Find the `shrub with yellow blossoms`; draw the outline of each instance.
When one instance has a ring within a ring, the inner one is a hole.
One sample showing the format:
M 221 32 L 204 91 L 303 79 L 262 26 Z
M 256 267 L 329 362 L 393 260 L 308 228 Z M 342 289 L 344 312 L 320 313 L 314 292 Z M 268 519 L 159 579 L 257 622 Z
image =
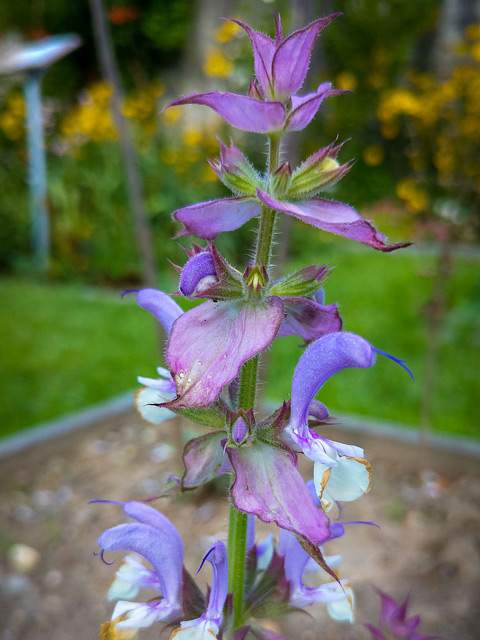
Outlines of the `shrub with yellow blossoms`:
M 465 38 L 456 48 L 453 54 L 451 70 L 440 80 L 430 74 L 413 72 L 408 74 L 407 86 L 386 90 L 381 97 L 377 113 L 381 126 L 381 133 L 385 139 L 395 141 L 399 146 L 405 142 L 410 172 L 397 183 L 396 193 L 410 212 L 431 220 L 432 216 L 444 225 L 451 227 L 450 235 L 460 238 L 474 231 L 477 224 L 474 214 L 480 199 L 480 80 L 480 24 L 468 26 L 465 32 Z

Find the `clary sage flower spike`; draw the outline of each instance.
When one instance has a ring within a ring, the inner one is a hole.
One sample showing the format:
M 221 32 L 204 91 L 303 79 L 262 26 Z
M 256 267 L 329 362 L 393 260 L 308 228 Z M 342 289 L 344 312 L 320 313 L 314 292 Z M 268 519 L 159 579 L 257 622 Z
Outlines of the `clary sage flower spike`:
M 209 164 L 233 196 L 183 207 L 172 214 L 182 227 L 177 236 L 189 235 L 208 241 L 204 246 L 192 241 L 183 264 L 173 266 L 178 274 L 178 289 L 170 294 L 150 287 L 131 291 L 140 307 L 153 315 L 166 331 L 165 367 L 157 367 L 158 378 L 139 376 L 135 403 L 141 417 L 156 426 L 177 414 L 207 428 L 185 442 L 180 477 L 171 476 L 160 494 L 171 498 L 227 475 L 231 507 L 227 545 L 219 538 L 205 550 L 204 562 L 212 566 L 212 581 L 205 591 L 185 569 L 183 542 L 173 523 L 150 504 L 135 502 L 118 503 L 131 521 L 108 528 L 98 539 L 102 560 L 119 551 L 128 553 L 117 570 L 107 596 L 116 603 L 110 620 L 102 626 L 101 640 L 134 640 L 137 630 L 155 625 L 173 640 L 280 640 L 284 637 L 262 626 L 262 621 L 322 602 L 331 618 L 348 623 L 354 620 L 354 590 L 348 581 L 336 574 L 342 557 L 325 555 L 325 545 L 343 536 L 347 525 L 375 523 L 343 520 L 343 504 L 359 499 L 371 489 L 372 469 L 361 448 L 322 436 L 324 425 L 334 426 L 327 407 L 315 397 L 328 379 L 347 368 L 372 368 L 378 354 L 392 359 L 410 373 L 404 362 L 371 345 L 364 337 L 343 330 L 343 321 L 336 303 L 325 303 L 325 290 L 331 270 L 328 265 L 312 264 L 280 276 L 273 274 L 271 259 L 277 213 L 283 213 L 317 228 L 389 253 L 409 243 L 392 244 L 351 206 L 323 197 L 323 191 L 340 180 L 352 168 L 352 161 L 340 162 L 342 143 L 331 142 L 294 167 L 281 154 L 282 133 L 302 130 L 314 119 L 324 99 L 341 94 L 325 81 L 314 92 L 301 94 L 317 35 L 335 18 L 336 14 L 318 20 L 284 37 L 279 15 L 275 19 L 275 38 L 271 38 L 234 19 L 252 42 L 255 74 L 245 95 L 223 92 L 192 94 L 168 105 L 207 105 L 237 129 L 266 134 L 269 151 L 266 169 L 260 172 L 233 141 L 220 143 L 220 155 Z M 269 416 L 256 410 L 259 359 L 275 342 L 287 336 L 297 336 L 299 353 L 289 395 Z M 233 231 L 255 218 L 259 219 L 255 246 L 245 253 L 251 257 L 242 265 L 232 265 L 212 241 L 221 233 Z M 375 639 L 383 638 L 384 629 L 411 629 L 410 640 L 416 639 L 416 624 L 384 598 L 380 630 L 368 627 Z M 276 525 L 276 533 L 257 543 L 254 536 L 256 519 Z M 303 456 L 311 462 L 306 480 L 299 469 L 299 458 Z M 197 305 L 184 312 L 181 298 Z M 155 592 L 154 598 L 141 597 L 146 587 Z

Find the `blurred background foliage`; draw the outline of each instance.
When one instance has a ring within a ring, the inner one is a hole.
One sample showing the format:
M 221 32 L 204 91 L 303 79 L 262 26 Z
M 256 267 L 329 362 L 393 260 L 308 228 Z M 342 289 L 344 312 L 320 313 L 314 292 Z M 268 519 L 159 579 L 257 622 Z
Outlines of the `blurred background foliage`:
M 171 109 L 159 115 L 160 109 L 179 94 L 216 89 L 246 92 L 253 64 L 250 41 L 235 24 L 217 19 L 221 14 L 239 18 L 270 34 L 272 30 L 271 10 L 281 11 L 285 33 L 331 11 L 344 13 L 318 39 L 304 91 L 328 79 L 336 87 L 353 92 L 327 101 L 301 141 L 289 140 L 290 152 L 299 159 L 336 139 L 347 140 L 339 160 L 357 159 L 353 170 L 326 194 L 356 206 L 394 240 L 427 240 L 444 247 L 437 262 L 432 257 L 422 277 L 428 278 L 409 313 L 420 314 L 424 334 L 413 346 L 424 351 L 432 327 L 442 345 L 450 339 L 451 352 L 480 342 L 477 310 L 480 294 L 476 272 L 467 268 L 470 258 L 459 258 L 455 265 L 449 248 L 459 242 L 470 244 L 476 257 L 479 237 L 480 151 L 480 2 L 458 3 L 453 0 L 423 0 L 419 3 L 400 0 L 281 0 L 252 2 L 244 0 L 106 0 L 106 9 L 125 94 L 122 110 L 133 135 L 160 272 L 159 282 L 175 288 L 169 259 L 181 264 L 184 253 L 170 239 L 178 229 L 170 215 L 176 208 L 205 199 L 227 195 L 205 159 L 218 155 L 218 137 L 233 137 L 260 169 L 264 162 L 264 146 L 258 137 L 227 129 L 221 120 L 204 108 Z M 52 259 L 47 281 L 121 287 L 140 285 L 141 273 L 125 187 L 124 170 L 111 109 L 112 89 L 100 76 L 88 2 L 26 0 L 20 3 L 0 3 L 0 35 L 32 40 L 52 34 L 74 32 L 83 38 L 83 46 L 53 66 L 45 75 L 43 86 L 48 169 L 48 207 L 52 228 Z M 0 83 L 0 269 L 14 284 L 23 275 L 32 278 L 23 97 L 19 77 L 2 77 Z M 332 263 L 354 260 L 356 248 L 296 224 L 286 226 L 278 261 L 284 262 L 287 243 L 292 264 L 331 259 Z M 390 280 L 354 280 L 363 297 L 371 287 L 377 318 L 386 296 L 405 300 L 416 273 L 408 259 L 395 258 Z M 241 266 L 252 237 L 252 224 L 218 239 L 218 245 L 231 261 Z M 435 421 L 439 428 L 462 431 L 458 424 L 474 405 L 466 401 L 456 419 Z M 452 292 L 456 269 L 464 274 L 466 298 L 460 300 Z M 407 356 L 412 345 L 400 324 L 399 356 Z M 79 395 L 78 405 L 107 396 L 113 389 Z M 367 261 L 374 273 L 385 268 L 382 255 Z M 415 423 L 420 399 L 412 397 L 408 420 Z M 364 411 L 363 403 L 353 402 L 351 410 Z M 56 413 L 78 406 L 73 403 L 57 408 Z M 395 417 L 392 404 L 383 417 Z M 366 322 L 371 341 L 376 331 Z M 435 294 L 437 281 L 446 284 Z M 31 415 L 22 425 L 38 419 Z M 351 298 L 361 304 L 356 291 Z M 38 416 L 51 417 L 51 410 Z

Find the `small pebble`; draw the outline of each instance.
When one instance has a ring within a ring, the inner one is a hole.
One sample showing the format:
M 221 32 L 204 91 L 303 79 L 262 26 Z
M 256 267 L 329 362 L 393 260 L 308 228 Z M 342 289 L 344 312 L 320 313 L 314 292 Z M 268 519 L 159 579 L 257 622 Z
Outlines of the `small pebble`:
M 163 443 L 153 448 L 150 452 L 150 459 L 155 463 L 159 463 L 164 461 L 168 459 L 173 455 L 174 449 L 172 446 L 166 443 Z
M 40 553 L 34 548 L 24 544 L 19 543 L 11 546 L 8 551 L 8 557 L 10 564 L 15 571 L 27 573 L 34 569 L 40 559 Z
M 44 582 L 45 586 L 49 588 L 53 588 L 57 587 L 62 583 L 63 579 L 63 575 L 61 571 L 54 569 L 47 572 L 44 577 Z
M 2 581 L 1 586 L 1 590 L 4 594 L 9 595 L 19 595 L 24 593 L 28 590 L 30 585 L 30 581 L 28 577 L 24 575 L 18 574 L 10 574 L 5 577 Z

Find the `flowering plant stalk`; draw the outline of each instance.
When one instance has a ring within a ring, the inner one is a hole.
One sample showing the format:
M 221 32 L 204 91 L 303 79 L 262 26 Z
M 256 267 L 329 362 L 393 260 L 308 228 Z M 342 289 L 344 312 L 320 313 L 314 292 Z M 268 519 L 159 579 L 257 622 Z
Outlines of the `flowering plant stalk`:
M 324 438 L 315 429 L 331 422 L 327 408 L 314 397 L 326 381 L 340 369 L 373 367 L 377 353 L 403 364 L 357 335 L 342 331 L 342 320 L 336 304 L 325 304 L 322 284 L 328 279 L 329 267 L 315 264 L 277 279 L 272 276 L 271 257 L 277 215 L 282 212 L 313 226 L 387 252 L 409 244 L 388 245 L 385 237 L 348 205 L 319 196 L 322 190 L 342 178 L 352 165 L 337 161 L 342 145 L 330 143 L 293 169 L 281 154 L 283 133 L 305 129 L 325 99 L 340 93 L 324 82 L 314 93 L 300 95 L 316 36 L 337 16 L 332 14 L 284 37 L 279 16 L 275 18 L 275 35 L 273 39 L 236 20 L 252 41 L 256 79 L 251 81 L 247 96 L 223 92 L 192 94 L 169 105 L 198 104 L 210 107 L 236 128 L 266 135 L 269 149 L 266 171 L 259 173 L 234 143 L 220 143 L 220 157 L 210 163 L 220 179 L 232 190 L 234 196 L 183 207 L 172 214 L 184 226 L 178 235 L 191 235 L 207 241 L 205 247 L 192 242 L 184 267 L 176 266 L 180 277 L 178 295 L 205 301 L 185 313 L 169 294 L 148 288 L 134 292 L 140 307 L 152 313 L 168 332 L 165 354 L 167 368 L 158 368 L 159 379 L 138 378 L 143 387 L 136 393 L 136 405 L 142 417 L 156 425 L 177 413 L 212 430 L 187 442 L 183 454 L 183 477 L 172 477 L 165 492 L 188 491 L 222 474 L 229 474 L 231 506 L 227 546 L 218 540 L 204 557 L 213 567 L 213 582 L 206 597 L 183 566 L 183 541 L 173 524 L 152 506 L 138 502 L 117 503 L 136 522 L 118 525 L 102 533 L 98 540 L 101 552 L 122 550 L 138 554 L 128 556 L 117 572 L 108 596 L 117 602 L 110 621 L 103 626 L 101 638 L 135 637 L 137 630 L 161 621 L 177 640 L 214 638 L 240 640 L 281 638 L 261 625 L 261 619 L 298 610 L 318 601 L 325 603 L 331 618 L 353 621 L 353 591 L 346 580 L 340 580 L 335 572 L 342 558 L 324 555 L 324 544 L 343 535 L 346 524 L 339 503 L 357 500 L 370 489 L 372 471 L 361 448 Z M 256 404 L 259 357 L 276 340 L 288 335 L 299 335 L 305 342 L 292 379 L 291 398 L 266 418 L 259 419 Z M 212 243 L 217 234 L 235 230 L 254 217 L 259 219 L 253 258 L 241 271 L 229 264 Z M 255 539 L 255 518 L 279 526 L 278 543 L 270 537 L 258 544 Z M 307 483 L 298 470 L 298 456 L 304 454 L 313 464 L 313 478 Z M 142 603 L 132 601 L 142 587 L 152 587 L 159 597 Z M 322 575 L 318 587 L 307 586 L 306 574 Z M 149 561 L 152 568 L 144 567 L 137 555 Z

